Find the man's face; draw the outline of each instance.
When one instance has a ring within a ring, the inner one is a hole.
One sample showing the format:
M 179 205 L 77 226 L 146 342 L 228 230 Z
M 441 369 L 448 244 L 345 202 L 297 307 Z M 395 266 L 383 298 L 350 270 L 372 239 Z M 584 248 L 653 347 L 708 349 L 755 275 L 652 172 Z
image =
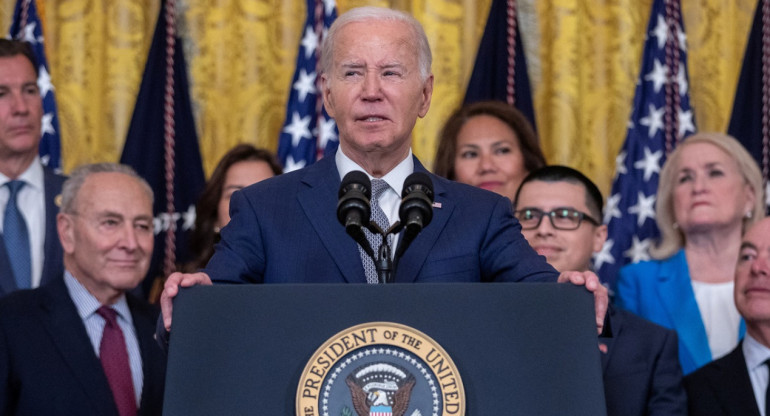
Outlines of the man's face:
M 144 277 L 148 269 L 154 242 L 152 204 L 150 197 L 136 179 L 123 173 L 106 172 L 93 174 L 86 179 L 76 198 L 74 214 L 60 213 L 57 218 L 57 225 L 65 256 L 65 267 L 99 300 L 109 299 L 137 286 Z
M 426 115 L 430 105 L 433 79 L 432 75 L 423 81 L 420 74 L 417 47 L 409 26 L 402 22 L 369 20 L 362 22 L 350 23 L 342 27 L 335 41 L 330 72 L 322 76 L 324 104 L 329 115 L 334 117 L 339 129 L 341 146 L 354 161 L 363 160 L 377 153 L 406 157 L 411 141 L 411 133 L 417 118 Z
M 746 321 L 749 329 L 758 324 L 770 324 L 770 218 L 765 218 L 751 227 L 744 236 L 735 273 L 734 298 L 737 308 Z
M 37 79 L 34 68 L 27 58 L 21 54 L 10 57 L 0 57 L 0 158 L 11 157 L 16 157 L 20 155 L 36 155 L 41 135 L 42 102 L 37 84 Z
M 522 230 L 522 233 L 532 247 L 540 254 L 546 257 L 547 261 L 558 271 L 582 271 L 590 269 L 590 261 L 593 253 L 601 250 L 607 235 L 606 226 L 602 225 L 597 226 L 585 219 L 581 220 L 578 228 L 571 230 L 556 229 L 547 216 L 543 216 L 538 226 L 534 229 Z M 545 212 L 549 212 L 558 208 L 566 208 L 576 210 L 590 216 L 599 222 L 601 219 L 590 213 L 586 200 L 586 191 L 583 185 L 566 182 L 547 182 L 534 180 L 526 183 L 521 188 L 516 209 L 519 217 L 522 210 L 535 209 Z

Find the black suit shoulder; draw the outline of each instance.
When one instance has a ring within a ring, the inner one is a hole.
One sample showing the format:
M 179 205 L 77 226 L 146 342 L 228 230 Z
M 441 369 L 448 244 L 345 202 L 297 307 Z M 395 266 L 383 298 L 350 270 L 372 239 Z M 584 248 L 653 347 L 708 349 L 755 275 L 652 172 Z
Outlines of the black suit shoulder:
M 746 364 L 741 342 L 735 349 L 725 356 L 710 363 L 687 375 L 684 380 L 688 396 L 689 410 L 689 415 L 720 416 L 759 416 L 759 412 L 754 395 Z

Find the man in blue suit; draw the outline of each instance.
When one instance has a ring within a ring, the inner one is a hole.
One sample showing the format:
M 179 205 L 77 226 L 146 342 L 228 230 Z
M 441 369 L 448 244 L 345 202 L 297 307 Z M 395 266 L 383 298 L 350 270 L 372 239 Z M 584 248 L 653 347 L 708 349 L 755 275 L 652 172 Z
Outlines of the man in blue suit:
M 613 336 L 599 337 L 607 416 L 687 415 L 687 400 L 682 382 L 682 373 L 677 354 L 677 339 L 676 332 L 652 323 L 624 310 L 610 307 L 607 320 Z M 603 200 L 600 192 L 594 183 L 577 170 L 563 166 L 547 166 L 530 173 L 521 184 L 514 201 L 515 213 L 522 226 L 522 233 L 533 248 L 558 270 L 589 270 L 592 254 L 600 251 L 607 237 L 607 227 L 601 223 Z
M 20 41 L 0 39 L 0 226 L 4 236 L 0 240 L 0 297 L 17 289 L 34 287 L 60 276 L 63 272 L 61 247 L 56 234 L 56 215 L 58 211 L 55 201 L 60 192 L 64 178 L 43 166 L 37 153 L 41 135 L 42 102 L 37 84 L 38 71 L 30 45 Z M 25 247 L 9 239 L 7 230 L 2 230 L 9 211 L 9 204 L 15 203 L 26 229 Z M 19 182 L 20 188 L 11 201 L 11 183 Z M 14 260 L 25 257 L 20 266 Z
M 34 290 L 20 290 L 0 299 L 0 415 L 161 415 L 165 372 L 165 356 L 153 338 L 158 310 L 129 293 L 144 277 L 148 269 L 154 241 L 151 187 L 129 167 L 115 164 L 96 164 L 77 168 L 64 186 L 61 212 L 57 216 L 58 233 L 64 249 L 65 272 L 58 278 Z
M 337 193 L 343 176 L 355 170 L 364 172 L 371 178 L 384 180 L 383 192 L 373 199 L 373 211 L 381 209 L 391 225 L 396 221 L 404 179 L 414 172 L 427 172 L 411 152 L 411 133 L 418 117 L 425 117 L 430 106 L 433 87 L 430 47 L 420 24 L 410 15 L 390 9 L 366 7 L 352 10 L 338 17 L 328 32 L 322 51 L 322 92 L 326 110 L 337 121 L 340 145 L 335 157 L 322 160 L 307 168 L 258 183 L 234 194 L 231 200 L 231 221 L 221 232 L 222 239 L 204 272 L 195 274 L 172 274 L 167 280 L 161 300 L 165 327 L 170 330 L 172 301 L 180 286 L 217 282 L 240 283 L 366 283 L 365 259 L 336 217 Z M 430 175 L 435 194 L 432 222 L 419 234 L 399 261 L 394 282 L 555 281 L 559 279 L 586 285 L 597 297 L 597 325 L 601 328 L 608 295 L 593 273 L 566 273 L 561 276 L 533 252 L 519 232 L 519 226 L 513 217 L 509 200 L 486 191 L 455 183 Z
M 743 237 L 735 274 L 734 289 L 734 302 L 746 324 L 746 335 L 732 351 L 723 357 L 709 363 L 685 377 L 685 385 L 688 395 L 690 415 L 723 416 L 768 416 L 767 397 L 770 377 L 770 218 L 765 218 L 752 226 Z

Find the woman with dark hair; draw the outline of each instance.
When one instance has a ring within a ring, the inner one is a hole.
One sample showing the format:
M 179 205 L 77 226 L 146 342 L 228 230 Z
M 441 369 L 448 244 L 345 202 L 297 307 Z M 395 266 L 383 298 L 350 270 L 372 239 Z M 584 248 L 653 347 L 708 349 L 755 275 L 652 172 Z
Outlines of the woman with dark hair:
M 219 230 L 229 222 L 229 203 L 231 195 L 236 191 L 249 185 L 282 173 L 282 169 L 272 153 L 264 149 L 260 149 L 248 144 L 239 144 L 226 153 L 218 164 L 206 185 L 196 205 L 196 216 L 195 227 L 190 238 L 190 247 L 193 260 L 184 267 L 185 270 L 194 271 L 205 266 L 214 251 L 214 246 L 219 239 Z
M 496 192 L 513 200 L 520 183 L 528 173 L 546 165 L 545 160 L 534 129 L 524 115 L 512 106 L 500 101 L 483 101 L 466 105 L 455 111 L 445 123 L 440 135 L 434 163 L 434 172 L 439 176 Z

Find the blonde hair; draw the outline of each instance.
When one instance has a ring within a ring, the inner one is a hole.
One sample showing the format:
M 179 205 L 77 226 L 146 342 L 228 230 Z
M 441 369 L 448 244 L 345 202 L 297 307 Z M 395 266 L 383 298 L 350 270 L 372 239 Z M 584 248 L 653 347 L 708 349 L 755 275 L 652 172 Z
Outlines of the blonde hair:
M 687 146 L 697 143 L 708 143 L 719 148 L 735 161 L 745 181 L 754 192 L 755 200 L 750 216 L 744 218 L 742 233 L 751 225 L 764 217 L 765 211 L 765 205 L 761 171 L 756 162 L 744 147 L 734 138 L 725 134 L 713 132 L 701 132 L 689 137 L 678 146 L 668 157 L 660 174 L 656 205 L 656 221 L 661 234 L 660 241 L 656 246 L 650 249 L 651 256 L 656 259 L 664 259 L 670 257 L 683 247 L 685 242 L 685 237 L 683 233 L 675 224 L 673 201 L 673 191 L 683 149 Z

